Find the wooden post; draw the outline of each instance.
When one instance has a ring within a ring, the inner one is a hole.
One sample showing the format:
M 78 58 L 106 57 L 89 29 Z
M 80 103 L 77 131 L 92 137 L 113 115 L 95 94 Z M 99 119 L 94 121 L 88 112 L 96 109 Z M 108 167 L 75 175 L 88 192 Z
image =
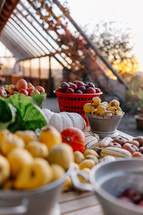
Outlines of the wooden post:
M 25 72 L 24 61 L 22 61 L 22 69 L 23 77 L 25 77 Z
M 41 74 L 41 58 L 39 58 L 39 72 L 38 70 L 39 74 L 39 85 L 42 85 Z
M 31 60 L 29 60 L 29 79 L 32 84 L 32 75 L 31 64 Z

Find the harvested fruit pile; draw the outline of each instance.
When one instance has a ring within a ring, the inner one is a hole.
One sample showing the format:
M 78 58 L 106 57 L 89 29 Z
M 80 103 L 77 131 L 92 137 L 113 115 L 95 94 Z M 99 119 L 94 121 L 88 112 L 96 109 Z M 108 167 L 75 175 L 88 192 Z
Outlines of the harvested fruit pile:
M 27 83 L 27 81 L 23 79 L 19 79 L 21 80 L 18 80 L 16 84 L 14 86 L 13 84 L 1 86 L 0 89 L 0 96 L 4 98 L 6 98 L 14 94 L 22 93 L 23 94 L 27 96 L 40 95 L 38 94 L 45 93 L 45 89 L 41 86 L 38 86 L 34 87 L 31 83 Z
M 39 137 L 38 137 L 34 131 L 18 131 L 13 134 L 8 131 L 9 130 L 4 130 L 0 131 L 0 141 L 1 139 L 0 149 L 1 153 L 0 158 L 0 167 L 1 171 L 0 178 L 0 185 L 2 189 L 33 189 L 47 184 L 56 180 L 64 175 L 66 170 L 68 170 L 73 160 L 73 153 L 72 149 L 69 145 L 62 143 L 61 134 L 53 127 L 46 127 L 43 128 Z
M 101 93 L 101 90 L 99 88 L 95 87 L 95 85 L 91 82 L 90 82 L 86 84 L 81 81 L 77 80 L 72 83 L 73 82 L 63 82 L 57 90 L 57 92 L 66 93 L 71 93 L 82 94 L 87 93 L 85 94 Z
M 129 189 L 124 190 L 122 194 L 118 197 L 121 202 L 126 203 L 130 203 L 143 207 L 143 193 L 141 193 L 141 192 L 137 190 L 132 188 L 127 188 Z
M 83 108 L 85 113 L 86 113 L 99 116 L 103 116 L 103 114 L 106 116 L 118 115 L 122 115 L 123 113 L 121 107 L 120 109 L 120 105 L 119 101 L 115 100 L 110 101 L 109 103 L 107 102 L 101 102 L 101 99 L 98 97 L 94 97 L 91 99 L 91 103 L 86 103 Z
M 100 156 L 103 157 L 104 157 L 108 155 L 116 157 L 141 157 L 142 159 L 143 155 L 143 136 L 137 136 L 139 137 L 135 137 L 131 140 L 128 140 L 122 137 L 116 137 L 113 139 L 109 137 L 106 137 L 100 141 L 99 142 L 98 147 L 101 148 Z

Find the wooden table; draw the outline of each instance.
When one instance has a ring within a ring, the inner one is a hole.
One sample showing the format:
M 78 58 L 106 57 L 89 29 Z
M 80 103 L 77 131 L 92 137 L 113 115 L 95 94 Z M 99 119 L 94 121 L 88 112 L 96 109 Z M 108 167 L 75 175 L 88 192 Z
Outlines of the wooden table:
M 59 202 L 60 210 L 61 215 L 99 215 L 103 215 L 102 209 L 99 202 L 96 197 L 92 192 L 83 192 L 75 191 L 72 191 L 68 192 L 62 193 L 61 198 Z M 130 140 L 132 140 L 133 137 L 122 132 L 118 131 L 119 135 L 120 136 Z

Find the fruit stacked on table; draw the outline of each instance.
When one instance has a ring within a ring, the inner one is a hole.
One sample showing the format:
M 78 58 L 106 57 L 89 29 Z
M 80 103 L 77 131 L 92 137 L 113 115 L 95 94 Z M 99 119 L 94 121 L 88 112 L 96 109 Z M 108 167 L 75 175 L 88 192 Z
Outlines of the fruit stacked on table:
M 124 114 L 123 113 L 121 107 L 120 109 L 120 105 L 119 101 L 115 100 L 110 101 L 109 103 L 105 101 L 106 102 L 101 102 L 101 99 L 98 97 L 94 97 L 91 99 L 91 103 L 86 103 L 83 108 L 85 113 L 86 113 L 99 116 L 103 116 L 104 113 L 106 115 L 104 116 L 120 115 Z
M 27 83 L 27 81 L 23 79 L 21 79 L 17 81 L 15 85 L 12 84 L 8 85 L 4 85 L 0 87 L 0 96 L 6 98 L 14 94 L 16 94 L 21 93 L 26 95 L 27 96 L 40 95 L 38 94 L 45 93 L 45 89 L 41 86 L 38 86 L 34 87 L 31 83 Z
M 63 82 L 57 90 L 57 92 L 65 93 L 69 93 L 84 94 L 88 94 L 101 93 L 101 90 L 99 88 L 95 87 L 94 83 L 90 82 L 86 84 L 84 82 L 77 80 L 72 83 L 73 82 Z
M 101 150 L 100 156 L 103 157 L 107 156 L 108 155 L 113 156 L 118 158 L 119 157 L 139 157 L 143 158 L 143 136 L 139 136 L 135 137 L 131 140 L 118 136 L 113 139 L 109 137 L 106 137 L 100 141 L 99 142 L 98 146 L 102 149 Z
M 5 129 L 0 131 L 0 170 L 1 168 L 0 177 L 0 187 L 3 189 L 20 189 L 24 190 L 37 188 L 47 184 L 54 181 L 63 176 L 70 166 L 73 159 L 73 152 L 72 148 L 68 145 L 62 142 L 61 135 L 54 127 L 51 126 L 47 127 L 43 127 L 43 128 L 39 136 L 32 130 L 22 131 L 18 131 L 13 134 Z
M 124 203 L 130 203 L 143 207 L 143 193 L 133 188 L 127 188 L 129 189 L 125 189 L 118 198 L 119 198 L 120 201 Z

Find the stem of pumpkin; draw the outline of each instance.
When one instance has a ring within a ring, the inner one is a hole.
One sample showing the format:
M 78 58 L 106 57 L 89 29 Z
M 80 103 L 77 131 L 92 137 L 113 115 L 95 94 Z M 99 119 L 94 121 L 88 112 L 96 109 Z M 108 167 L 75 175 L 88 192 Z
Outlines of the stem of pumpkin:
M 69 138 L 68 136 L 66 139 L 67 142 L 70 142 L 71 140 L 70 136 Z

